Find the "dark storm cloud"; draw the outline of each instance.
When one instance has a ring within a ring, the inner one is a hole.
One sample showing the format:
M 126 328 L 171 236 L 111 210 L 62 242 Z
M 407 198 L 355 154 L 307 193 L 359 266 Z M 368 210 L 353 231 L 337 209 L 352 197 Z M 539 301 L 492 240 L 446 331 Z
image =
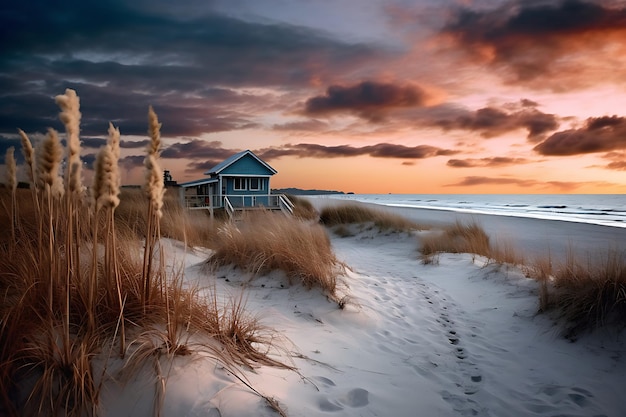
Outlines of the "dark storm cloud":
M 348 86 L 334 85 L 328 87 L 324 95 L 309 98 L 306 102 L 304 112 L 310 115 L 320 115 L 338 113 L 353 113 L 371 121 L 377 121 L 382 118 L 387 110 L 395 108 L 407 108 L 424 106 L 429 96 L 420 88 L 414 85 L 398 85 L 391 83 L 383 83 L 372 81 L 364 81 L 355 85 Z
M 514 165 L 525 164 L 529 162 L 527 159 L 521 158 L 499 157 L 485 157 L 487 158 L 473 159 L 451 159 L 447 162 L 447 166 L 457 168 L 491 167 L 501 167 L 505 166 Z
M 605 116 L 596 118 L 589 118 L 581 128 L 562 131 L 553 134 L 544 141 L 534 147 L 534 150 L 543 155 L 550 156 L 570 156 L 574 155 L 609 151 L 622 149 L 626 149 L 626 118 L 615 116 Z
M 160 157 L 164 158 L 191 159 L 202 159 L 223 160 L 235 154 L 239 150 L 226 149 L 222 147 L 222 143 L 218 141 L 213 141 L 209 142 L 201 140 L 194 139 L 187 142 L 180 142 L 167 146 L 162 152 Z
M 336 71 L 353 68 L 379 56 L 380 51 L 362 44 L 351 44 L 331 39 L 316 31 L 291 25 L 255 23 L 212 13 L 185 15 L 186 9 L 163 4 L 177 13 L 165 13 L 149 2 L 128 2 L 117 0 L 90 2 L 71 0 L 61 2 L 35 1 L 12 2 L 0 5 L 0 132 L 12 132 L 17 126 L 28 132 L 44 132 L 49 125 L 61 131 L 53 98 L 69 87 L 75 89 L 80 97 L 83 114 L 83 133 L 90 135 L 105 134 L 109 120 L 116 122 L 123 134 L 145 134 L 147 106 L 153 105 L 162 119 L 164 136 L 181 136 L 246 128 L 252 125 L 247 113 L 234 113 L 225 106 L 254 104 L 254 98 L 236 93 L 234 87 L 297 87 L 310 85 L 313 79 L 324 80 Z
M 613 36 L 612 40 L 623 44 L 626 39 L 626 8 L 612 7 L 605 3 L 588 1 L 570 0 L 556 2 L 520 1 L 509 2 L 493 10 L 484 10 L 478 11 L 467 8 L 460 9 L 443 29 L 443 33 L 450 35 L 461 47 L 494 64 L 511 68 L 517 81 L 530 81 L 548 75 L 560 75 L 553 72 L 553 65 L 565 56 L 574 56 L 582 49 L 599 49 Z
M 412 147 L 397 144 L 385 143 L 360 147 L 355 147 L 348 145 L 329 146 L 317 144 L 312 144 L 303 143 L 299 144 L 288 144 L 278 147 L 262 149 L 258 151 L 258 155 L 264 159 L 274 159 L 284 156 L 288 156 L 320 158 L 328 158 L 349 157 L 367 155 L 372 157 L 385 158 L 410 159 L 421 159 L 439 156 L 448 156 L 457 153 L 456 151 L 444 149 L 427 145 L 420 145 Z
M 528 141 L 537 142 L 544 138 L 545 134 L 558 128 L 559 124 L 557 116 L 541 112 L 534 107 L 536 104 L 527 100 L 523 100 L 518 104 L 500 107 L 486 107 L 473 111 L 443 106 L 436 110 L 428 117 L 423 119 L 422 123 L 440 127 L 446 130 L 463 130 L 479 132 L 483 137 L 490 138 L 519 129 L 524 129 L 528 131 Z

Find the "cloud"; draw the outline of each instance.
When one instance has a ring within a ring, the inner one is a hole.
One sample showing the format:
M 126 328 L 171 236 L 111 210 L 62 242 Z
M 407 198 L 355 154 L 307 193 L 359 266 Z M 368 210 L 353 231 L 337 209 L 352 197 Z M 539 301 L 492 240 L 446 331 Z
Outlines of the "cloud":
M 602 158 L 611 161 L 604 167 L 605 169 L 621 171 L 626 171 L 626 152 L 622 151 L 623 152 L 615 152 L 610 152 L 602 156 Z
M 525 164 L 531 162 L 524 158 L 496 157 L 485 157 L 487 158 L 473 159 L 451 159 L 447 162 L 447 166 L 455 168 L 463 168 L 486 167 L 499 167 L 513 165 Z
M 571 129 L 555 133 L 533 148 L 535 151 L 543 155 L 550 156 L 570 156 L 575 155 L 610 151 L 622 149 L 626 149 L 626 118 L 615 116 L 604 116 L 595 118 L 588 118 L 583 127 L 576 129 Z
M 208 141 L 193 139 L 187 142 L 178 142 L 168 146 L 161 152 L 161 157 L 167 159 L 201 159 L 224 160 L 240 150 L 226 149 L 222 147 L 222 142 L 216 141 Z
M 328 146 L 317 144 L 312 144 L 303 143 L 299 144 L 288 144 L 276 147 L 263 149 L 258 151 L 258 155 L 262 158 L 268 160 L 278 158 L 284 156 L 289 156 L 319 158 L 327 158 L 350 157 L 366 155 L 379 158 L 416 159 L 421 159 L 439 156 L 448 156 L 457 153 L 456 151 L 444 149 L 427 145 L 420 145 L 412 147 L 397 144 L 385 143 L 360 147 L 355 147 L 348 145 Z
M 324 95 L 309 98 L 305 103 L 304 113 L 310 115 L 325 115 L 339 113 L 352 113 L 373 122 L 382 120 L 388 110 L 396 108 L 409 108 L 425 106 L 429 98 L 428 94 L 418 86 L 412 84 L 402 85 L 372 81 L 364 81 L 350 86 L 332 85 L 328 87 Z
M 555 188 L 565 192 L 571 191 L 588 184 L 586 183 L 551 181 L 540 181 L 525 179 L 498 177 L 468 176 L 459 182 L 451 184 L 447 184 L 446 187 L 459 186 L 466 186 L 468 187 L 490 185 L 513 185 L 525 188 L 537 187 L 544 188 Z
M 82 132 L 87 135 L 105 135 L 109 121 L 114 121 L 124 135 L 146 135 L 146 117 L 148 105 L 153 105 L 163 123 L 162 133 L 165 137 L 196 136 L 206 133 L 245 129 L 255 125 L 255 115 L 266 111 L 280 97 L 241 92 L 246 88 L 279 88 L 283 91 L 309 87 L 316 82 L 330 82 L 335 73 L 352 70 L 389 54 L 379 47 L 333 39 L 319 31 L 299 26 L 270 22 L 259 23 L 222 15 L 211 9 L 211 2 L 202 2 L 203 13 L 199 13 L 187 2 L 176 10 L 162 2 L 167 13 L 157 9 L 152 3 L 111 0 L 91 4 L 74 0 L 53 3 L 36 0 L 12 4 L 10 13 L 0 13 L 0 37 L 3 41 L 0 57 L 0 133 L 14 132 L 18 126 L 28 132 L 44 132 L 48 126 L 63 130 L 57 119 L 58 110 L 52 98 L 67 88 L 74 88 L 80 97 L 83 116 Z
M 524 129 L 528 131 L 527 139 L 532 142 L 537 142 L 543 139 L 546 133 L 556 130 L 560 124 L 556 115 L 541 112 L 536 108 L 537 104 L 529 100 L 524 99 L 517 103 L 511 103 L 500 107 L 490 106 L 473 111 L 449 106 L 441 106 L 417 122 L 424 124 L 441 127 L 445 130 L 464 130 L 478 132 L 486 139 L 519 129 Z
M 615 78 L 624 76 L 614 72 L 624 64 L 618 55 L 623 51 L 626 38 L 626 8 L 615 3 L 568 0 L 553 2 L 529 2 L 512 0 L 492 10 L 472 10 L 468 8 L 459 8 L 441 32 L 448 36 L 461 48 L 472 53 L 477 60 L 489 63 L 516 82 L 535 84 L 546 88 L 565 89 L 579 83 L 584 83 L 591 68 L 604 70 L 595 82 L 604 81 L 603 77 Z M 589 54 L 597 54 L 591 60 Z M 584 49 L 586 56 L 580 54 Z
M 273 130 L 280 131 L 302 131 L 317 132 L 325 130 L 329 127 L 327 123 L 314 119 L 305 120 L 273 125 Z

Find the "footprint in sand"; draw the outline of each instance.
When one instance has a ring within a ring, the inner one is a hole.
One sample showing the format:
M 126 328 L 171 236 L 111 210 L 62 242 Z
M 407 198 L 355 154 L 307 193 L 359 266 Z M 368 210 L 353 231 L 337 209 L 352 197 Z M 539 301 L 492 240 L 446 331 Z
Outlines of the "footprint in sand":
M 358 408 L 363 407 L 369 404 L 369 391 L 361 388 L 356 388 L 345 391 L 336 392 L 336 384 L 331 380 L 325 377 L 318 376 L 313 378 L 315 380 L 320 383 L 320 394 L 317 402 L 320 410 L 326 412 L 335 412 L 343 410 L 345 408 Z

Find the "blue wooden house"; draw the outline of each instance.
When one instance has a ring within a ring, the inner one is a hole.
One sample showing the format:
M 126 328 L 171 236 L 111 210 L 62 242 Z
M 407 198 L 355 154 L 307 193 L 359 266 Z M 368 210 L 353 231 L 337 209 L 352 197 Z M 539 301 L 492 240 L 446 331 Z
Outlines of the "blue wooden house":
M 210 210 L 223 209 L 232 217 L 236 211 L 250 210 L 255 209 L 281 210 L 287 213 L 292 213 L 293 206 L 287 197 L 281 194 L 271 194 L 270 178 L 278 172 L 248 149 L 232 156 L 205 172 L 206 178 L 180 184 L 182 198 L 186 207 L 191 208 L 205 208 Z

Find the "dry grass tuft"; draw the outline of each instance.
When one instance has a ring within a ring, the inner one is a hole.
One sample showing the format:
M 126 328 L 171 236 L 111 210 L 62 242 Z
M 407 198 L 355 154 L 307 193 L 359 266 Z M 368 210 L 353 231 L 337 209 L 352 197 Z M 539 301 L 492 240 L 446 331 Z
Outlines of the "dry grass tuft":
M 304 220 L 316 220 L 319 218 L 319 214 L 312 204 L 308 199 L 301 197 L 293 195 L 288 195 L 289 200 L 294 204 L 294 210 L 293 215 L 297 218 Z
M 498 264 L 506 264 L 519 265 L 524 262 L 523 256 L 515 248 L 510 240 L 496 240 L 495 244 L 492 244 L 489 237 L 482 227 L 476 223 L 464 224 L 458 221 L 453 224 L 444 228 L 439 231 L 434 231 L 420 238 L 421 248 L 420 247 L 421 259 L 424 264 L 435 264 L 439 261 L 438 254 L 443 253 L 467 253 L 487 257 L 489 262 L 494 262 Z
M 425 228 L 401 216 L 382 210 L 375 209 L 359 204 L 342 204 L 340 205 L 324 207 L 320 214 L 320 222 L 326 226 L 332 227 L 333 226 L 351 224 L 372 224 L 381 231 L 386 232 L 405 232 L 424 229 Z
M 626 321 L 626 252 L 615 249 L 611 249 L 600 255 L 589 256 L 585 259 L 575 256 L 573 250 L 561 264 L 545 260 L 535 264 L 533 275 L 541 281 L 542 287 L 540 294 L 540 311 L 556 311 L 566 323 L 565 332 L 565 337 L 574 338 L 583 331 L 607 325 L 614 325 L 623 326 Z
M 297 282 L 308 288 L 319 287 L 328 295 L 334 297 L 337 283 L 336 278 L 342 265 L 335 257 L 326 231 L 319 225 L 305 223 L 296 219 L 269 212 L 260 212 L 247 217 L 239 223 L 227 223 L 219 230 L 218 245 L 214 253 L 207 261 L 210 266 L 217 267 L 231 264 L 243 270 L 256 274 L 264 274 L 278 269 L 284 272 L 290 283 Z
M 477 223 L 464 224 L 460 222 L 459 222 L 445 228 L 439 232 L 435 232 L 421 238 L 421 253 L 424 259 L 436 254 L 444 252 L 453 253 L 470 253 L 484 256 L 488 256 L 492 253 L 489 241 L 489 237 L 484 230 Z
M 183 207 L 175 193 L 167 192 L 163 198 L 162 218 L 160 220 L 160 236 L 184 242 L 190 247 L 200 246 L 210 248 L 215 247 L 217 231 L 224 221 L 216 219 L 211 219 L 208 210 L 188 210 Z M 147 225 L 145 213 L 147 212 L 149 203 L 140 189 L 122 188 L 120 198 L 120 206 L 115 210 L 116 218 L 124 221 L 124 225 L 120 225 L 137 236 L 142 238 Z

